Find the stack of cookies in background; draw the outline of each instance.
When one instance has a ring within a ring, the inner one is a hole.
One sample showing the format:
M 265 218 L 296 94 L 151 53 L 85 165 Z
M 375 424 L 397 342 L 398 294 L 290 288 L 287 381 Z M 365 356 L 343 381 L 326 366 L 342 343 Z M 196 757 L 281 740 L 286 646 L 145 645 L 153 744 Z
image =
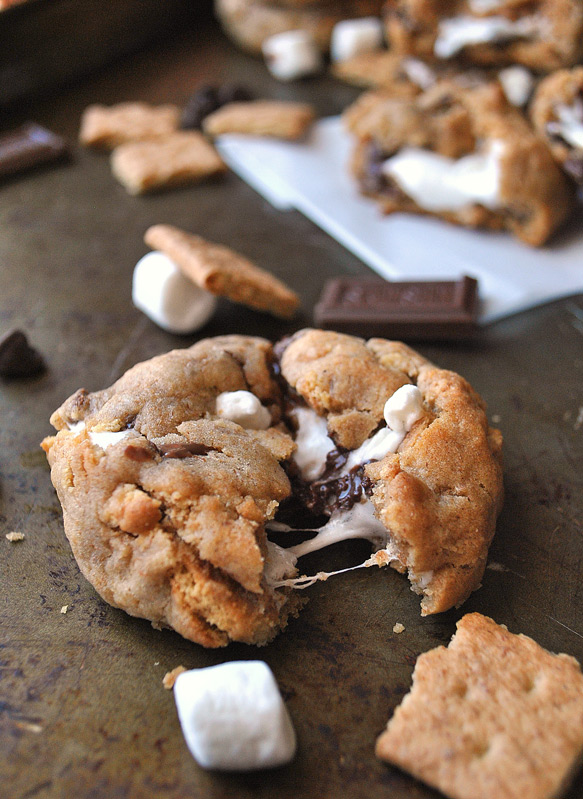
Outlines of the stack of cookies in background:
M 237 44 L 247 51 L 256 54 L 261 54 L 264 41 L 274 35 L 291 31 L 303 31 L 309 34 L 322 52 L 327 52 L 334 27 L 338 22 L 348 19 L 380 15 L 384 0 L 215 0 L 215 11 L 225 30 Z

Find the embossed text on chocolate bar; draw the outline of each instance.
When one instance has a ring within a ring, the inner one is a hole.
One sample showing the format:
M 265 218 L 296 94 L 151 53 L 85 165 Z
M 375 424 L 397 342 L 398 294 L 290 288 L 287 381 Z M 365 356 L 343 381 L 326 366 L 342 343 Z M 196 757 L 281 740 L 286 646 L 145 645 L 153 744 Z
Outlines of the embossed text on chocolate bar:
M 363 336 L 383 336 L 391 338 L 426 339 L 447 339 L 467 337 L 475 332 L 478 306 L 477 281 L 469 276 L 456 281 L 413 281 L 393 282 L 364 278 L 336 278 L 326 283 L 320 300 L 314 310 L 315 323 L 320 327 Z

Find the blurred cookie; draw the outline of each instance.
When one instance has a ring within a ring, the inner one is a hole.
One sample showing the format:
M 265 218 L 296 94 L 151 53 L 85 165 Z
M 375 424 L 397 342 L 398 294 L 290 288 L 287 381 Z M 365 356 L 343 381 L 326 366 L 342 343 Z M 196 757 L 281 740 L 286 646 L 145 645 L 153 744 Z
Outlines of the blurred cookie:
M 263 41 L 274 35 L 292 30 L 303 30 L 310 34 L 324 53 L 328 51 L 332 31 L 335 25 L 341 20 L 380 14 L 383 0 L 360 0 L 356 4 L 345 0 L 336 0 L 332 3 L 322 4 L 312 3 L 289 5 L 271 3 L 264 0 L 215 0 L 215 12 L 225 31 L 242 49 L 257 55 L 261 54 Z
M 429 60 L 446 60 L 459 57 L 467 63 L 483 66 L 502 66 L 519 63 L 542 73 L 577 63 L 583 54 L 583 15 L 580 0 L 539 0 L 533 3 L 522 0 L 455 0 L 445 3 L 440 0 L 387 0 L 385 8 L 387 37 L 390 47 L 400 54 L 414 55 Z
M 523 796 L 533 799 L 552 799 L 563 794 L 580 763 L 583 752 L 583 678 L 578 661 L 565 654 L 554 655 L 545 650 L 529 637 L 513 634 L 487 617 L 474 613 L 462 617 L 448 648 L 440 647 L 419 655 L 413 676 L 413 686 L 377 740 L 376 754 L 454 799 L 512 799 Z
M 573 193 L 566 179 L 554 163 L 549 150 L 534 133 L 522 114 L 507 102 L 500 83 L 452 79 L 437 82 L 433 87 L 411 99 L 397 96 L 382 90 L 365 94 L 345 112 L 346 125 L 356 140 L 352 168 L 364 193 L 377 199 L 384 213 L 399 211 L 433 215 L 464 226 L 510 231 L 526 244 L 541 246 L 572 212 L 574 205 Z
M 543 79 L 536 90 L 530 109 L 531 118 L 537 131 L 547 142 L 556 160 L 577 183 L 583 184 L 583 65 L 570 70 L 561 70 Z

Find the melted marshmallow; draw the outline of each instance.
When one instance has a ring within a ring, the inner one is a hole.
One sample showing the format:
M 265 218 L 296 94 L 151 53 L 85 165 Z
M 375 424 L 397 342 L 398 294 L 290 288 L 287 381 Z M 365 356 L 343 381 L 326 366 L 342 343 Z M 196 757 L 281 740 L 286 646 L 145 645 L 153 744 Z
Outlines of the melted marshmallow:
M 547 127 L 549 132 L 555 135 L 559 135 L 566 142 L 574 148 L 583 149 L 583 105 L 579 100 L 571 105 L 559 104 L 554 108 L 557 121 L 548 123 Z
M 112 432 L 97 432 L 89 431 L 89 437 L 92 443 L 104 450 L 133 434 L 133 430 L 127 430 Z
M 532 73 L 527 69 L 521 66 L 515 65 L 499 71 L 498 77 L 506 97 L 511 104 L 517 107 L 522 107 L 526 105 L 533 91 L 535 80 Z
M 218 416 L 232 421 L 247 429 L 265 430 L 271 425 L 271 415 L 268 409 L 262 405 L 259 399 L 249 391 L 240 390 L 231 392 L 223 392 L 216 397 L 216 412 Z
M 492 43 L 503 42 L 517 38 L 526 38 L 541 33 L 541 23 L 533 15 L 513 21 L 502 16 L 476 17 L 461 15 L 456 17 L 446 18 L 439 23 L 437 36 L 434 47 L 436 57 L 447 59 L 455 55 L 467 46 L 485 43 Z
M 295 441 L 297 447 L 293 457 L 299 469 L 304 480 L 311 481 L 316 480 L 323 472 L 325 467 L 327 454 L 335 448 L 335 444 L 328 435 L 326 419 L 320 416 L 310 408 L 298 407 L 293 410 L 293 415 L 298 425 Z
M 383 163 L 382 172 L 397 183 L 400 189 L 412 199 L 419 207 L 432 212 L 457 211 L 471 204 L 478 203 L 488 208 L 495 209 L 500 206 L 500 184 L 501 162 L 504 146 L 500 140 L 493 140 L 488 148 L 456 160 L 427 150 L 413 147 L 404 148 Z

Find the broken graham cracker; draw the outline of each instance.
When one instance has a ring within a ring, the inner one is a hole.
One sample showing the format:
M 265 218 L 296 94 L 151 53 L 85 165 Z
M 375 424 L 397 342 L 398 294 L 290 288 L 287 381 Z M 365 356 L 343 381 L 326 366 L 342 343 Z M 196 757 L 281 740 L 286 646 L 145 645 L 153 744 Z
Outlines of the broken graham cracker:
M 202 288 L 214 294 L 224 296 L 235 302 L 244 304 L 256 309 L 269 312 L 277 316 L 288 318 L 292 316 L 299 304 L 299 297 L 281 281 L 270 273 L 255 265 L 245 257 L 226 247 L 209 242 L 199 236 L 188 233 L 170 225 L 159 224 L 151 227 L 145 233 L 144 240 L 153 249 L 162 251 L 177 265 L 188 278 Z
M 126 142 L 150 139 L 166 136 L 178 128 L 180 119 L 180 108 L 171 104 L 155 106 L 140 102 L 125 102 L 113 106 L 93 105 L 89 106 L 82 115 L 79 140 L 82 145 L 105 149 L 112 149 Z
M 578 662 L 566 654 L 552 655 L 527 636 L 513 634 L 487 617 L 474 613 L 465 616 L 457 623 L 457 632 L 447 648 L 439 647 L 419 656 L 413 676 L 413 686 L 377 740 L 375 754 L 455 799 L 548 799 L 559 796 L 567 786 L 583 754 L 583 676 Z
M 129 193 L 136 195 L 176 186 L 199 182 L 206 178 L 226 171 L 226 166 L 213 146 L 198 131 L 178 131 L 154 140 L 129 142 L 116 148 L 111 155 L 111 166 L 113 174 L 124 186 Z
M 233 133 L 272 137 L 292 140 L 301 138 L 315 119 L 315 112 L 312 106 L 307 104 L 281 101 L 256 100 L 258 101 L 228 103 L 203 119 L 203 129 L 206 134 L 214 137 L 222 134 Z

